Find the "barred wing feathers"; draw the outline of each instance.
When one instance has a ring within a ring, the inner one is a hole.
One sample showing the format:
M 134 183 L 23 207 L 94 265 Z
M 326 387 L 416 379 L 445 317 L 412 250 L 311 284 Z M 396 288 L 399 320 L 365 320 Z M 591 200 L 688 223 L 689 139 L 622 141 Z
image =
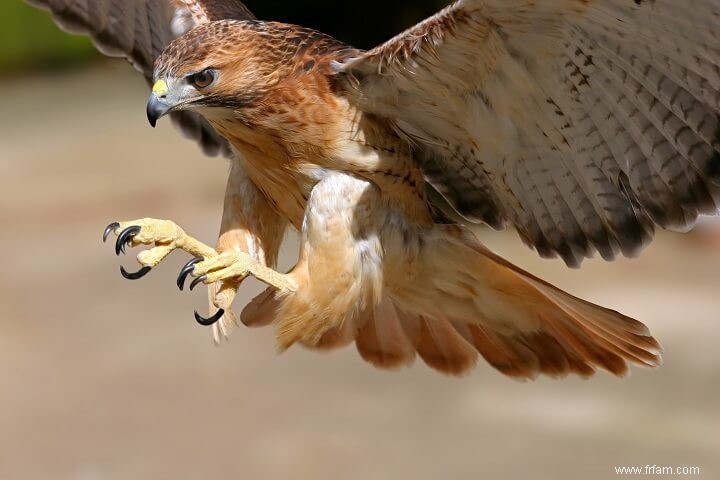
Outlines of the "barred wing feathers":
M 391 119 L 398 132 L 414 144 L 427 179 L 464 218 L 500 228 L 510 225 L 543 256 L 560 256 L 573 267 L 597 251 L 608 260 L 621 253 L 632 257 L 652 239 L 655 226 L 683 230 L 691 227 L 699 214 L 717 214 L 720 196 L 720 0 L 461 0 L 383 45 L 336 67 L 352 101 L 366 112 Z
M 254 18 L 248 9 L 238 0 L 27 0 L 30 4 L 50 11 L 57 24 L 68 32 L 89 35 L 98 49 L 105 55 L 125 58 L 151 82 L 154 62 L 165 47 L 175 38 L 199 23 L 227 18 L 240 19 Z M 229 144 L 200 115 L 190 112 L 175 112 L 171 114 L 173 122 L 185 136 L 198 142 L 205 153 L 214 156 L 219 154 L 231 156 Z

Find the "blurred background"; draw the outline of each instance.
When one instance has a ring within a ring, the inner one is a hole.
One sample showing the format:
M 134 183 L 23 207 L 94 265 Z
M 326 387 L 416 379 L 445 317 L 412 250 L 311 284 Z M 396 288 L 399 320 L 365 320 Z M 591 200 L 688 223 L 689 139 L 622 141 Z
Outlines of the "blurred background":
M 146 84 L 125 62 L 100 58 L 86 39 L 62 34 L 44 13 L 15 0 L 2 0 L 0 8 L 0 260 L 0 480 L 48 479 L 281 478 L 304 479 L 605 479 L 615 477 L 615 466 L 699 466 L 702 478 L 720 478 L 720 296 L 720 234 L 711 220 L 689 235 L 662 233 L 638 260 L 587 261 L 581 270 L 567 270 L 559 260 L 540 260 L 510 232 L 477 231 L 485 243 L 518 264 L 576 294 L 645 321 L 665 346 L 665 366 L 655 371 L 634 369 L 631 378 L 616 379 L 602 373 L 592 380 L 564 379 L 520 383 L 503 377 L 483 363 L 466 378 L 444 378 L 419 363 L 409 369 L 390 373 L 371 369 L 351 348 L 327 355 L 296 348 L 280 356 L 275 354 L 272 330 L 235 329 L 229 342 L 215 347 L 208 331 L 194 323 L 192 310 L 206 311 L 205 295 L 178 292 L 173 281 L 187 257 L 177 252 L 139 283 L 123 281 L 111 246 L 99 241 L 103 228 L 112 220 L 144 217 L 171 218 L 208 244 L 215 242 L 228 166 L 224 160 L 204 158 L 194 144 L 181 139 L 166 121 L 152 130 L 145 121 Z M 310 25 L 366 48 L 378 43 L 436 10 L 444 2 L 411 0 L 348 2 L 328 9 L 328 1 L 246 1 L 260 17 Z M 292 266 L 297 250 L 296 236 L 288 235 L 282 267 Z M 235 304 L 238 311 L 259 286 L 249 281 Z M 131 254 L 119 260 L 134 268 Z

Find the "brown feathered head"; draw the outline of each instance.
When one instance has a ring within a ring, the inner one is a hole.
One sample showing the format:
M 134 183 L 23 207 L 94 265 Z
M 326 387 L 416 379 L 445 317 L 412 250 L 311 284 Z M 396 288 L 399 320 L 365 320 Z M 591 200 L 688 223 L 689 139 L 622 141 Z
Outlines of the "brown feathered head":
M 155 83 L 147 107 L 148 118 L 153 127 L 159 118 L 174 110 L 189 109 L 228 108 L 237 110 L 252 104 L 279 80 L 286 70 L 283 66 L 283 41 L 262 22 L 253 20 L 245 21 L 223 20 L 201 25 L 171 42 L 155 62 L 154 79 Z

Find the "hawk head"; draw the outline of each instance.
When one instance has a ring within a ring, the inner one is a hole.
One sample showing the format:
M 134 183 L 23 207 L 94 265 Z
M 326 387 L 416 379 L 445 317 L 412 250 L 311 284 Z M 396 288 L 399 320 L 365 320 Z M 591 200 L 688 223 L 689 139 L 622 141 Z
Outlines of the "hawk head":
M 147 106 L 147 114 L 150 124 L 154 127 L 159 118 L 173 111 L 193 109 L 205 114 L 210 109 L 229 109 L 234 112 L 252 104 L 277 82 L 282 73 L 282 48 L 272 48 L 283 44 L 258 21 L 245 21 L 223 20 L 200 25 L 169 44 L 156 61 L 154 72 L 154 85 Z

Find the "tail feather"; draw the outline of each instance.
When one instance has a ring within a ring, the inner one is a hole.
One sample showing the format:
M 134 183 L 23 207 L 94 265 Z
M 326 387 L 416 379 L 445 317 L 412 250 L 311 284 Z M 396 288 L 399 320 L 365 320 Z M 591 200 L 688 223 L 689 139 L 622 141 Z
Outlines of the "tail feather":
M 368 315 L 367 323 L 359 330 L 356 340 L 356 346 L 362 358 L 377 367 L 390 369 L 399 368 L 410 364 L 414 361 L 416 345 L 406 331 L 393 304 L 388 298 L 385 298 L 373 308 L 369 308 L 360 315 Z
M 536 355 L 540 362 L 539 369 L 541 373 L 553 377 L 563 377 L 571 372 L 582 375 L 585 371 L 576 371 L 570 368 L 578 362 L 572 362 L 565 350 L 554 337 L 545 332 L 540 332 L 529 336 L 524 339 L 526 344 Z
M 354 342 L 361 357 L 378 368 L 395 369 L 410 365 L 418 356 L 430 367 L 446 374 L 459 375 L 467 372 L 475 365 L 480 355 L 497 370 L 511 377 L 531 380 L 541 374 L 560 378 L 572 374 L 584 377 L 592 376 L 599 368 L 621 377 L 629 372 L 628 362 L 651 367 L 661 364 L 660 347 L 645 325 L 617 312 L 577 298 L 526 272 L 487 250 L 471 235 L 459 229 L 438 229 L 442 234 L 429 236 L 426 240 L 427 250 L 421 254 L 421 276 L 399 288 L 385 291 L 378 302 L 359 311 L 348 312 L 342 320 L 334 323 L 315 340 L 298 340 L 305 346 L 321 350 L 340 348 Z M 282 305 L 288 298 L 267 290 L 252 301 L 242 313 L 241 320 L 249 326 L 266 325 L 274 321 L 285 322 Z
M 555 336 L 561 345 L 577 359 L 583 362 L 592 369 L 599 367 L 619 376 L 627 375 L 628 370 L 627 364 L 622 357 L 603 347 L 597 338 L 591 338 L 583 332 L 577 319 L 572 318 L 559 320 L 550 316 L 544 319 L 544 329 Z
M 418 302 L 417 285 L 413 285 L 412 296 L 414 303 L 399 301 L 399 308 L 417 312 L 439 310 L 463 314 L 450 322 L 467 345 L 471 345 L 493 366 L 506 375 L 521 378 L 534 378 L 539 374 L 561 377 L 571 373 L 586 377 L 593 375 L 598 368 L 619 376 L 627 375 L 630 363 L 653 367 L 661 364 L 660 346 L 642 323 L 612 310 L 598 306 L 573 296 L 517 267 L 486 249 L 470 233 L 457 229 L 446 229 L 437 242 L 429 242 L 424 258 L 430 285 L 425 292 L 426 303 Z M 468 305 L 472 305 L 474 313 L 468 316 Z
M 595 326 L 591 320 L 582 325 L 588 336 L 594 337 L 596 342 L 617 354 L 635 363 L 642 365 L 651 366 L 659 364 L 660 358 L 657 354 L 652 352 L 659 347 L 657 342 L 651 337 L 641 337 L 635 334 L 625 332 L 624 338 L 621 338 L 621 333 L 617 333 L 607 329 L 600 329 Z M 651 341 L 646 340 L 650 338 Z
M 418 317 L 420 332 L 417 348 L 418 354 L 428 366 L 444 373 L 455 375 L 460 375 L 471 369 L 477 363 L 477 353 L 472 347 L 458 332 L 448 320 L 442 319 L 427 318 L 422 316 Z
M 653 338 L 645 325 L 618 312 L 594 305 L 572 296 L 553 287 L 546 292 L 567 315 L 577 323 L 577 328 L 583 331 L 584 336 L 593 338 L 607 349 L 638 364 L 649 366 L 659 365 L 661 361 L 659 343 Z
M 242 311 L 240 319 L 243 324 L 249 327 L 261 327 L 269 325 L 274 321 L 276 312 L 278 311 L 280 301 L 275 296 L 275 292 L 271 289 L 266 289 L 252 300 Z
M 359 331 L 367 321 L 367 317 L 364 316 L 356 318 L 347 318 L 338 326 L 330 329 L 322 335 L 319 341 L 313 347 L 319 350 L 332 350 L 342 348 L 347 346 L 354 342 L 357 336 Z
M 517 378 L 535 378 L 541 367 L 539 356 L 530 348 L 521 342 L 517 342 L 498 334 L 490 329 L 477 325 L 471 325 L 470 328 L 473 335 L 473 344 L 490 365 L 506 375 Z

